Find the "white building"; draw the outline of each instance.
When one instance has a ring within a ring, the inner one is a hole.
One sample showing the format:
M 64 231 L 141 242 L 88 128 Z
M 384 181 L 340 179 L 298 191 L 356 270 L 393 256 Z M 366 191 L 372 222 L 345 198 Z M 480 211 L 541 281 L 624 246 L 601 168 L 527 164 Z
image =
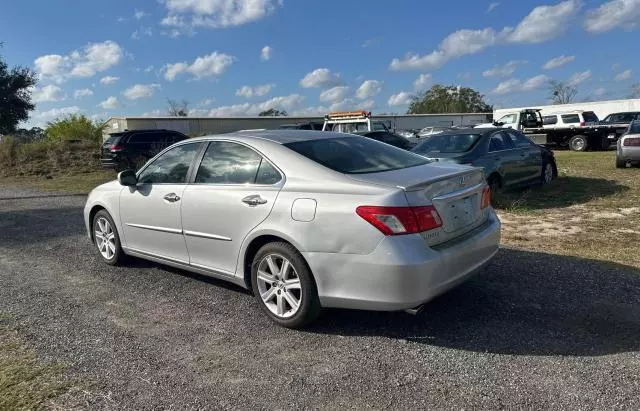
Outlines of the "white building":
M 109 134 L 127 130 L 148 129 L 166 129 L 178 131 L 190 136 L 227 133 L 243 129 L 272 129 L 284 124 L 288 124 L 315 121 L 323 121 L 322 117 L 241 117 L 229 118 L 207 117 L 112 117 L 106 123 L 103 133 L 105 137 Z M 420 129 L 427 126 L 473 125 L 489 121 L 492 113 L 454 113 L 450 114 L 391 115 L 373 116 L 373 119 L 383 121 L 391 129 Z

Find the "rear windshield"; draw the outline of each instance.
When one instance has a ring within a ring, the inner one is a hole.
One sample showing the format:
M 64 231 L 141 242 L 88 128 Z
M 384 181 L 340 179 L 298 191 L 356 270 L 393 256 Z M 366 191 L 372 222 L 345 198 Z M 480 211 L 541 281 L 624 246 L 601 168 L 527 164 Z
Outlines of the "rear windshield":
M 110 134 L 108 138 L 105 140 L 104 144 L 112 145 L 117 144 L 118 140 L 119 141 L 123 134 L 122 133 L 118 133 L 116 134 Z
M 424 154 L 436 152 L 445 153 L 462 153 L 470 150 L 481 137 L 479 134 L 436 134 L 429 137 L 416 146 L 412 151 L 420 154 Z
M 581 113 L 583 114 L 583 118 L 585 122 L 598 122 L 599 120 L 597 116 L 594 112 L 585 111 L 585 112 Z
M 295 142 L 284 144 L 290 149 L 330 169 L 347 174 L 358 174 L 382 172 L 407 168 L 429 163 L 429 160 L 414 154 L 368 138 L 367 137 L 345 137 Z

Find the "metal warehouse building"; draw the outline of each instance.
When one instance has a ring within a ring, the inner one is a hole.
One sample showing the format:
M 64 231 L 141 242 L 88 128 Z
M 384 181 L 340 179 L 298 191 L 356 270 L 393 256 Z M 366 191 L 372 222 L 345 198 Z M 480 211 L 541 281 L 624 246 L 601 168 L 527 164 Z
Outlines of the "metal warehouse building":
M 178 131 L 190 136 L 197 136 L 226 133 L 244 129 L 272 129 L 284 124 L 288 124 L 312 121 L 323 121 L 322 117 L 236 117 L 232 118 L 212 117 L 112 117 L 107 121 L 103 132 L 105 139 L 108 134 L 129 130 L 146 129 L 166 129 Z M 383 121 L 390 129 L 418 129 L 429 126 L 442 126 L 465 125 L 483 123 L 491 119 L 492 113 L 460 113 L 457 114 L 388 115 L 372 116 L 376 120 Z

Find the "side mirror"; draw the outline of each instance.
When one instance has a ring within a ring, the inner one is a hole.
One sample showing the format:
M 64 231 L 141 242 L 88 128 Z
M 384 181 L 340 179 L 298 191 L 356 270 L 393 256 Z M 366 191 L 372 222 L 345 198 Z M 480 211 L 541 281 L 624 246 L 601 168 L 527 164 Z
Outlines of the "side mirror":
M 498 127 L 501 127 L 505 124 L 502 122 L 495 121 L 493 124 Z
M 137 177 L 134 171 L 132 170 L 127 170 L 120 172 L 118 175 L 118 179 L 119 183 L 123 186 L 129 186 L 129 187 L 138 185 L 137 184 Z

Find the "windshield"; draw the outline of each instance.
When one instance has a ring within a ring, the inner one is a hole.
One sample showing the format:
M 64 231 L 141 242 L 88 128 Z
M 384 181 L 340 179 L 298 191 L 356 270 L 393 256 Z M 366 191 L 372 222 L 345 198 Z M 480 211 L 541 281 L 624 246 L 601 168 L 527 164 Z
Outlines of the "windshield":
M 627 133 L 630 134 L 640 134 L 640 121 L 635 121 L 630 124 L 629 129 Z
M 383 123 L 379 122 L 372 122 L 372 124 L 371 126 L 373 130 L 371 131 L 386 131 L 387 129 L 385 125 Z
M 346 137 L 305 141 L 283 144 L 288 148 L 332 170 L 347 174 L 358 174 L 382 172 L 413 167 L 429 163 L 427 159 L 384 143 L 367 138 L 366 137 Z
M 470 150 L 479 139 L 482 136 L 478 134 L 436 134 L 431 136 L 416 146 L 412 151 L 421 154 L 425 154 L 433 152 L 448 153 L 462 153 Z

